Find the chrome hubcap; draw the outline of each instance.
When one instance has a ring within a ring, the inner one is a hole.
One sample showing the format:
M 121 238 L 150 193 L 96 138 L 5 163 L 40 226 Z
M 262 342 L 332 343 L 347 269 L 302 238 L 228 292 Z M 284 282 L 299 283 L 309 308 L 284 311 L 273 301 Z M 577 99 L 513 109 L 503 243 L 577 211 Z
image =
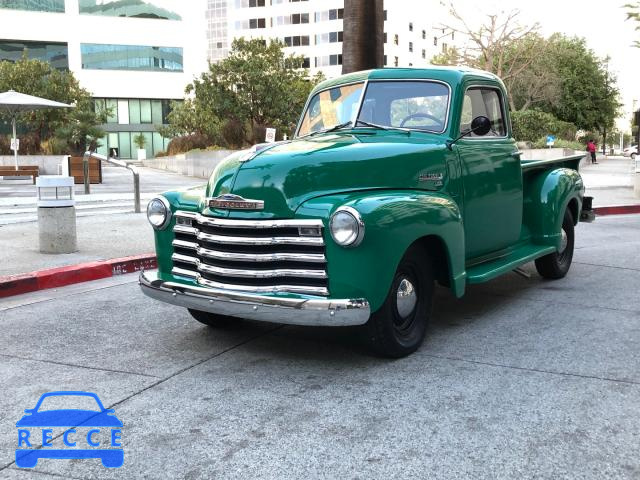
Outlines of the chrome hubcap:
M 396 293 L 397 295 L 396 303 L 399 316 L 404 319 L 408 317 L 413 311 L 417 302 L 417 295 L 413 284 L 407 279 L 403 278 L 399 285 Z
M 559 253 L 563 253 L 566 249 L 568 244 L 568 238 L 566 233 L 564 229 L 562 229 L 561 232 L 561 242 L 560 246 Z

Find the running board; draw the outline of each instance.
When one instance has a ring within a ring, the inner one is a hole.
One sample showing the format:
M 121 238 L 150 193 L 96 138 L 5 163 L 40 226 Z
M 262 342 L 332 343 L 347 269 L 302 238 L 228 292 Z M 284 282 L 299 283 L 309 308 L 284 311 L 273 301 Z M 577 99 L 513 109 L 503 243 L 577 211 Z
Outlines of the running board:
M 556 248 L 552 246 L 544 246 L 528 244 L 517 248 L 509 254 L 495 260 L 475 265 L 467 269 L 467 284 L 476 284 L 485 282 L 504 274 L 517 269 L 521 266 L 536 259 L 556 251 Z

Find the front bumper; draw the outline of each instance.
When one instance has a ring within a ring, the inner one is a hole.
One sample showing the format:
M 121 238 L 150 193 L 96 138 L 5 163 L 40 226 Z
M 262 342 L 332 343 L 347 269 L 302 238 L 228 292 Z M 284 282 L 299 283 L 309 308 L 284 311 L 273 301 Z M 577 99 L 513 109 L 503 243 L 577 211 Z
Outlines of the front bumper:
M 139 277 L 139 281 L 142 292 L 149 297 L 175 305 L 222 315 L 275 323 L 311 326 L 351 326 L 365 324 L 371 315 L 368 301 L 364 299 L 328 299 L 317 297 L 312 298 L 304 297 L 296 298 L 264 296 L 245 292 L 201 287 L 166 281 L 159 278 L 156 272 L 142 272 Z

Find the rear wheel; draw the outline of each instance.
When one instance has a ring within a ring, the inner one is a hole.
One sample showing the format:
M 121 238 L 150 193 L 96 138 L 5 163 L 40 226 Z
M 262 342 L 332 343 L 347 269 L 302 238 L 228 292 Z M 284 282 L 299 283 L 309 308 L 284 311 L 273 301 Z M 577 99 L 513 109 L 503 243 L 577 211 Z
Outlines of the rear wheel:
M 189 312 L 194 319 L 201 323 L 210 327 L 217 328 L 228 328 L 238 321 L 236 318 L 212 313 L 193 309 L 188 309 Z
M 422 343 L 424 339 L 431 309 L 434 284 L 434 277 L 430 258 L 418 247 L 413 247 L 407 251 L 399 265 L 384 303 L 380 309 L 373 313 L 365 327 L 369 345 L 377 353 L 387 357 L 398 358 L 406 356 L 414 352 Z
M 564 215 L 562 227 L 561 231 L 562 237 L 560 249 L 555 252 L 535 260 L 536 269 L 541 276 L 548 279 L 559 279 L 564 277 L 571 266 L 574 248 L 574 224 L 571 212 L 567 209 Z

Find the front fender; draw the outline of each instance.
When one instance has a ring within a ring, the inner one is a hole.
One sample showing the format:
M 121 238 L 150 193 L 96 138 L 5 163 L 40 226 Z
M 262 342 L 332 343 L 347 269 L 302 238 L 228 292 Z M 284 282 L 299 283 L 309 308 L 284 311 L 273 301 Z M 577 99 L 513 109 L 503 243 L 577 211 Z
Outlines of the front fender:
M 559 168 L 553 170 L 540 173 L 524 182 L 524 223 L 530 230 L 532 241 L 537 244 L 549 245 L 559 247 L 561 238 L 560 234 L 564 213 L 569 206 L 570 202 L 575 201 L 574 222 L 578 222 L 578 216 L 581 210 L 584 188 L 582 178 L 576 170 L 564 168 Z
M 456 203 L 446 195 L 430 192 L 402 191 L 376 191 L 329 195 L 312 199 L 300 206 L 296 213 L 297 218 L 322 218 L 326 226 L 324 235 L 328 265 L 329 287 L 332 298 L 366 298 L 370 303 L 372 312 L 378 310 L 386 297 L 399 262 L 411 244 L 430 235 L 438 238 L 444 246 L 449 273 L 449 282 L 454 293 L 458 297 L 463 295 L 466 278 L 464 260 L 464 233 L 461 213 Z M 328 229 L 329 218 L 336 209 L 344 205 L 355 208 L 362 216 L 365 226 L 365 234 L 361 244 L 353 248 L 343 248 L 334 242 Z

